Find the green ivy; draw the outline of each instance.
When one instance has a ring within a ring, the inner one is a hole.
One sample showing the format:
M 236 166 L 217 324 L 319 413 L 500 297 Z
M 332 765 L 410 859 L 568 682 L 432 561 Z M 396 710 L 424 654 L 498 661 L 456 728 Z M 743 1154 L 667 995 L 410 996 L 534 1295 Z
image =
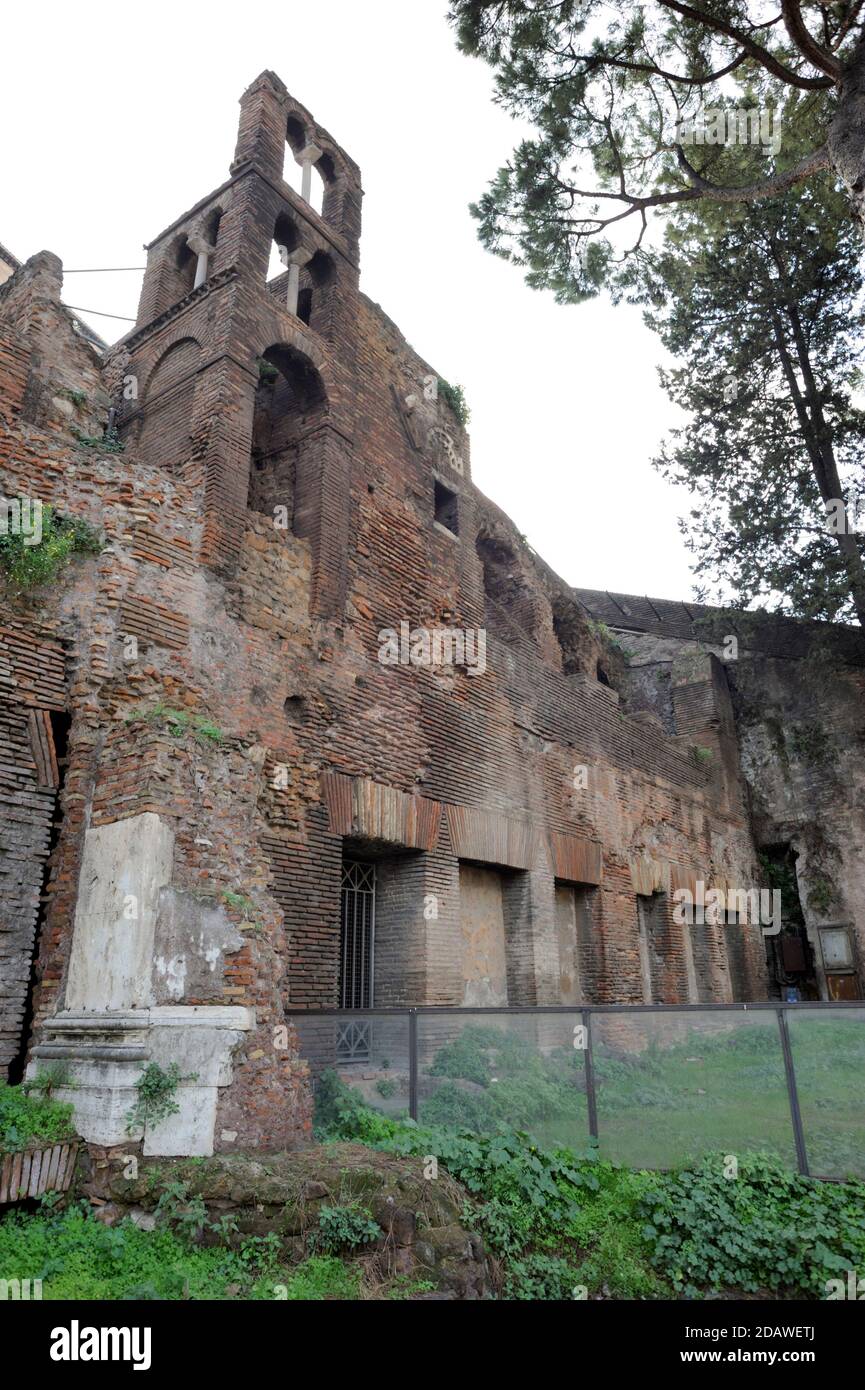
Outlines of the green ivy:
M 789 730 L 788 741 L 790 749 L 799 760 L 818 768 L 836 764 L 839 757 L 838 751 L 827 730 L 822 724 L 815 722 L 802 725 L 795 725 Z
M 736 1178 L 725 1177 L 724 1156 L 708 1156 L 693 1170 L 666 1176 L 645 1199 L 642 1207 L 647 1223 L 643 1232 L 654 1248 L 653 1262 L 686 1297 L 702 1290 L 718 1291 L 733 1288 L 752 1293 L 760 1291 L 825 1297 L 825 1282 L 865 1266 L 865 1183 L 827 1184 L 792 1173 L 773 1155 L 741 1155 Z
M 260 381 L 269 382 L 273 382 L 279 377 L 279 372 L 277 368 L 263 358 L 258 358 L 257 363 L 258 373 Z
M 102 436 L 95 436 L 86 434 L 73 426 L 72 433 L 79 445 L 106 454 L 119 454 L 125 451 L 125 446 L 114 429 L 107 429 Z
M 365 1105 L 358 1093 L 344 1084 L 335 1071 L 328 1069 L 322 1075 L 316 1087 L 315 1100 L 315 1135 L 322 1140 L 349 1140 L 374 1145 L 392 1138 L 396 1131 L 395 1122 Z
M 361 1246 L 378 1240 L 382 1234 L 381 1229 L 373 1219 L 370 1212 L 356 1203 L 345 1205 L 323 1206 L 319 1213 L 318 1229 L 311 1234 L 310 1241 L 313 1248 L 332 1254 L 342 1250 L 354 1251 Z
M 513 1260 L 509 1265 L 504 1279 L 503 1294 L 504 1299 L 527 1301 L 561 1301 L 573 1298 L 574 1289 L 579 1282 L 575 1270 L 566 1260 L 556 1256 L 539 1253 Z
M 797 880 L 795 870 L 788 856 L 780 857 L 767 851 L 757 851 L 762 874 L 771 890 L 780 890 L 782 897 L 782 916 L 787 921 L 794 921 L 801 924 L 803 920 Z
M 190 1196 L 187 1183 L 174 1181 L 166 1184 L 161 1193 L 154 1212 L 157 1225 L 168 1227 L 187 1243 L 196 1245 L 210 1225 L 207 1207 L 201 1195 Z M 175 1104 L 172 1110 L 169 1114 L 178 1109 Z

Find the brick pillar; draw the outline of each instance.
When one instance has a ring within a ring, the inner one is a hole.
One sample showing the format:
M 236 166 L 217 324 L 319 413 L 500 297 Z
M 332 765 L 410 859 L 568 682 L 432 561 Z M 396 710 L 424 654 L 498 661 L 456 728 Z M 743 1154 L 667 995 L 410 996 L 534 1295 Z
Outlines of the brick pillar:
M 322 806 L 313 806 L 307 814 L 304 839 L 273 835 L 263 837 L 263 847 L 270 864 L 272 894 L 283 911 L 288 963 L 282 982 L 285 1007 L 294 1009 L 336 1007 L 337 1000 L 340 930 L 340 895 L 342 856 L 342 838 L 328 831 L 326 812 Z
M 669 893 L 655 895 L 661 899 L 656 906 L 658 925 L 655 938 L 662 960 L 661 978 L 656 981 L 657 1002 L 670 1003 L 689 1003 L 689 988 L 684 925 L 675 921 L 673 915 L 675 906 Z
M 503 896 L 509 1005 L 555 1004 L 559 1002 L 559 954 L 555 913 L 554 880 L 548 863 L 544 862 L 541 867 L 505 876 L 503 884 Z
M 311 609 L 313 616 L 339 618 L 342 614 L 346 598 L 348 553 L 350 533 L 350 490 L 348 444 L 332 426 L 326 425 L 305 438 L 299 446 L 296 472 L 294 529 L 297 536 L 310 540 L 313 563 Z
M 435 851 L 386 861 L 379 866 L 376 914 L 376 957 L 375 980 L 377 1005 L 421 1004 L 460 1005 L 463 999 L 462 954 L 459 913 L 459 874 L 457 858 L 450 852 Z
M 356 261 L 358 257 L 361 231 L 361 211 L 362 193 L 358 170 L 356 178 L 342 172 L 333 180 L 326 182 L 322 207 L 322 218 L 346 239 L 348 252 L 351 258 Z
M 639 946 L 639 927 L 637 909 L 629 864 L 617 862 L 610 854 L 605 860 L 601 910 L 604 967 L 597 998 L 598 1003 L 643 1003 L 643 994 Z
M 201 560 L 217 570 L 230 571 L 236 561 L 246 526 L 254 405 L 255 377 L 231 359 L 224 357 L 209 365 L 199 377 L 196 389 L 193 436 L 196 452 L 203 456 L 205 473 L 204 494 L 204 530 Z
M 278 181 L 282 180 L 285 155 L 287 120 L 286 102 L 287 90 L 279 78 L 272 72 L 266 71 L 260 74 L 243 94 L 240 100 L 241 112 L 234 158 L 231 167 L 232 174 L 242 165 L 248 162 L 254 163 L 261 172 Z
M 712 981 L 711 990 L 713 1002 L 727 1003 L 733 1000 L 732 980 L 729 965 L 724 923 L 707 920 L 703 929 L 708 937 Z
M 426 926 L 424 915 L 426 891 L 426 875 L 423 854 L 378 861 L 376 877 L 374 983 L 375 1004 L 384 1007 L 425 1003 L 427 973 L 425 946 Z
M 590 885 L 575 885 L 582 890 L 576 906 L 576 943 L 579 977 L 583 1002 L 590 1003 L 602 1002 L 603 997 L 604 957 L 604 941 L 602 923 L 602 894 L 600 888 Z

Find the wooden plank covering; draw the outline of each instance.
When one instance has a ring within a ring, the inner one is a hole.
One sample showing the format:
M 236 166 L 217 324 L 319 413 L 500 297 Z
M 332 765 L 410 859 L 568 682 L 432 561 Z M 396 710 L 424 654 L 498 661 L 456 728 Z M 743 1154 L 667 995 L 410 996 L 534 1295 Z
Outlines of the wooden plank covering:
M 48 1191 L 66 1191 L 72 1182 L 78 1151 L 78 1144 L 66 1142 L 53 1145 L 48 1148 L 19 1151 L 0 1156 L 0 1204 L 14 1203 L 24 1197 L 35 1198 Z
M 32 1157 L 30 1181 L 27 1194 L 30 1197 L 36 1197 L 42 1189 L 40 1188 L 39 1182 L 43 1158 L 42 1151 L 33 1151 Z
M 526 870 L 534 868 L 539 844 L 538 830 L 529 822 L 512 819 L 499 813 L 480 808 L 446 805 L 446 813 L 453 847 L 457 858 Z
M 31 749 L 37 769 L 38 782 L 40 787 L 56 789 L 61 785 L 49 712 L 41 709 L 30 709 L 28 713 L 28 727 Z
M 0 1203 L 4 1203 L 8 1201 L 7 1195 L 9 1188 L 11 1175 L 12 1155 L 7 1154 L 3 1156 L 0 1166 Z
M 600 843 L 576 836 L 553 831 L 551 838 L 553 869 L 556 878 L 570 882 L 596 885 L 600 885 L 602 874 L 602 851 Z
M 353 778 L 339 773 L 327 773 L 322 775 L 322 794 L 327 809 L 330 833 L 343 836 L 351 836 L 428 851 L 434 849 L 438 839 L 441 811 L 440 803 L 362 778 Z
M 23 1153 L 18 1152 L 13 1157 L 9 1187 L 9 1200 L 16 1200 L 21 1189 L 22 1185 L 22 1175 Z

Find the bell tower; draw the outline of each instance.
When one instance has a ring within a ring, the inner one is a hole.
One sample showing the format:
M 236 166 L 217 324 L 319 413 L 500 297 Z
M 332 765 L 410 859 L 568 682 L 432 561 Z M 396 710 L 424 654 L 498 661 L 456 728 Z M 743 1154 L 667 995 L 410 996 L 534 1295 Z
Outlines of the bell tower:
M 149 246 L 136 326 L 114 350 L 115 361 L 132 388 L 120 405 L 118 425 L 126 444 L 144 462 L 162 467 L 199 492 L 203 524 L 200 561 L 230 576 L 235 565 L 249 506 L 289 518 L 294 533 L 310 542 L 313 574 L 311 605 L 316 616 L 339 616 L 344 600 L 357 307 L 362 193 L 359 168 L 272 72 L 265 71 L 243 92 L 236 147 L 227 180 L 166 228 Z M 300 194 L 283 179 L 286 158 L 295 159 L 302 171 Z M 321 214 L 310 201 L 314 170 L 324 186 Z M 269 280 L 267 271 L 275 244 L 283 269 Z

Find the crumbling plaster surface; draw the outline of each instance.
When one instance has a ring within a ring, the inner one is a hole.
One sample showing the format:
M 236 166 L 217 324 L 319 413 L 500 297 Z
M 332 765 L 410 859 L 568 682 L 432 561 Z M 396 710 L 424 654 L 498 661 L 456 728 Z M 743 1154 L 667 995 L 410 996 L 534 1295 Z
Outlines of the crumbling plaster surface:
M 172 879 L 174 836 L 170 827 L 153 813 L 147 813 L 86 831 L 65 999 L 68 1010 L 101 1012 L 146 1007 L 155 1002 L 153 977 L 156 925 L 161 888 Z

